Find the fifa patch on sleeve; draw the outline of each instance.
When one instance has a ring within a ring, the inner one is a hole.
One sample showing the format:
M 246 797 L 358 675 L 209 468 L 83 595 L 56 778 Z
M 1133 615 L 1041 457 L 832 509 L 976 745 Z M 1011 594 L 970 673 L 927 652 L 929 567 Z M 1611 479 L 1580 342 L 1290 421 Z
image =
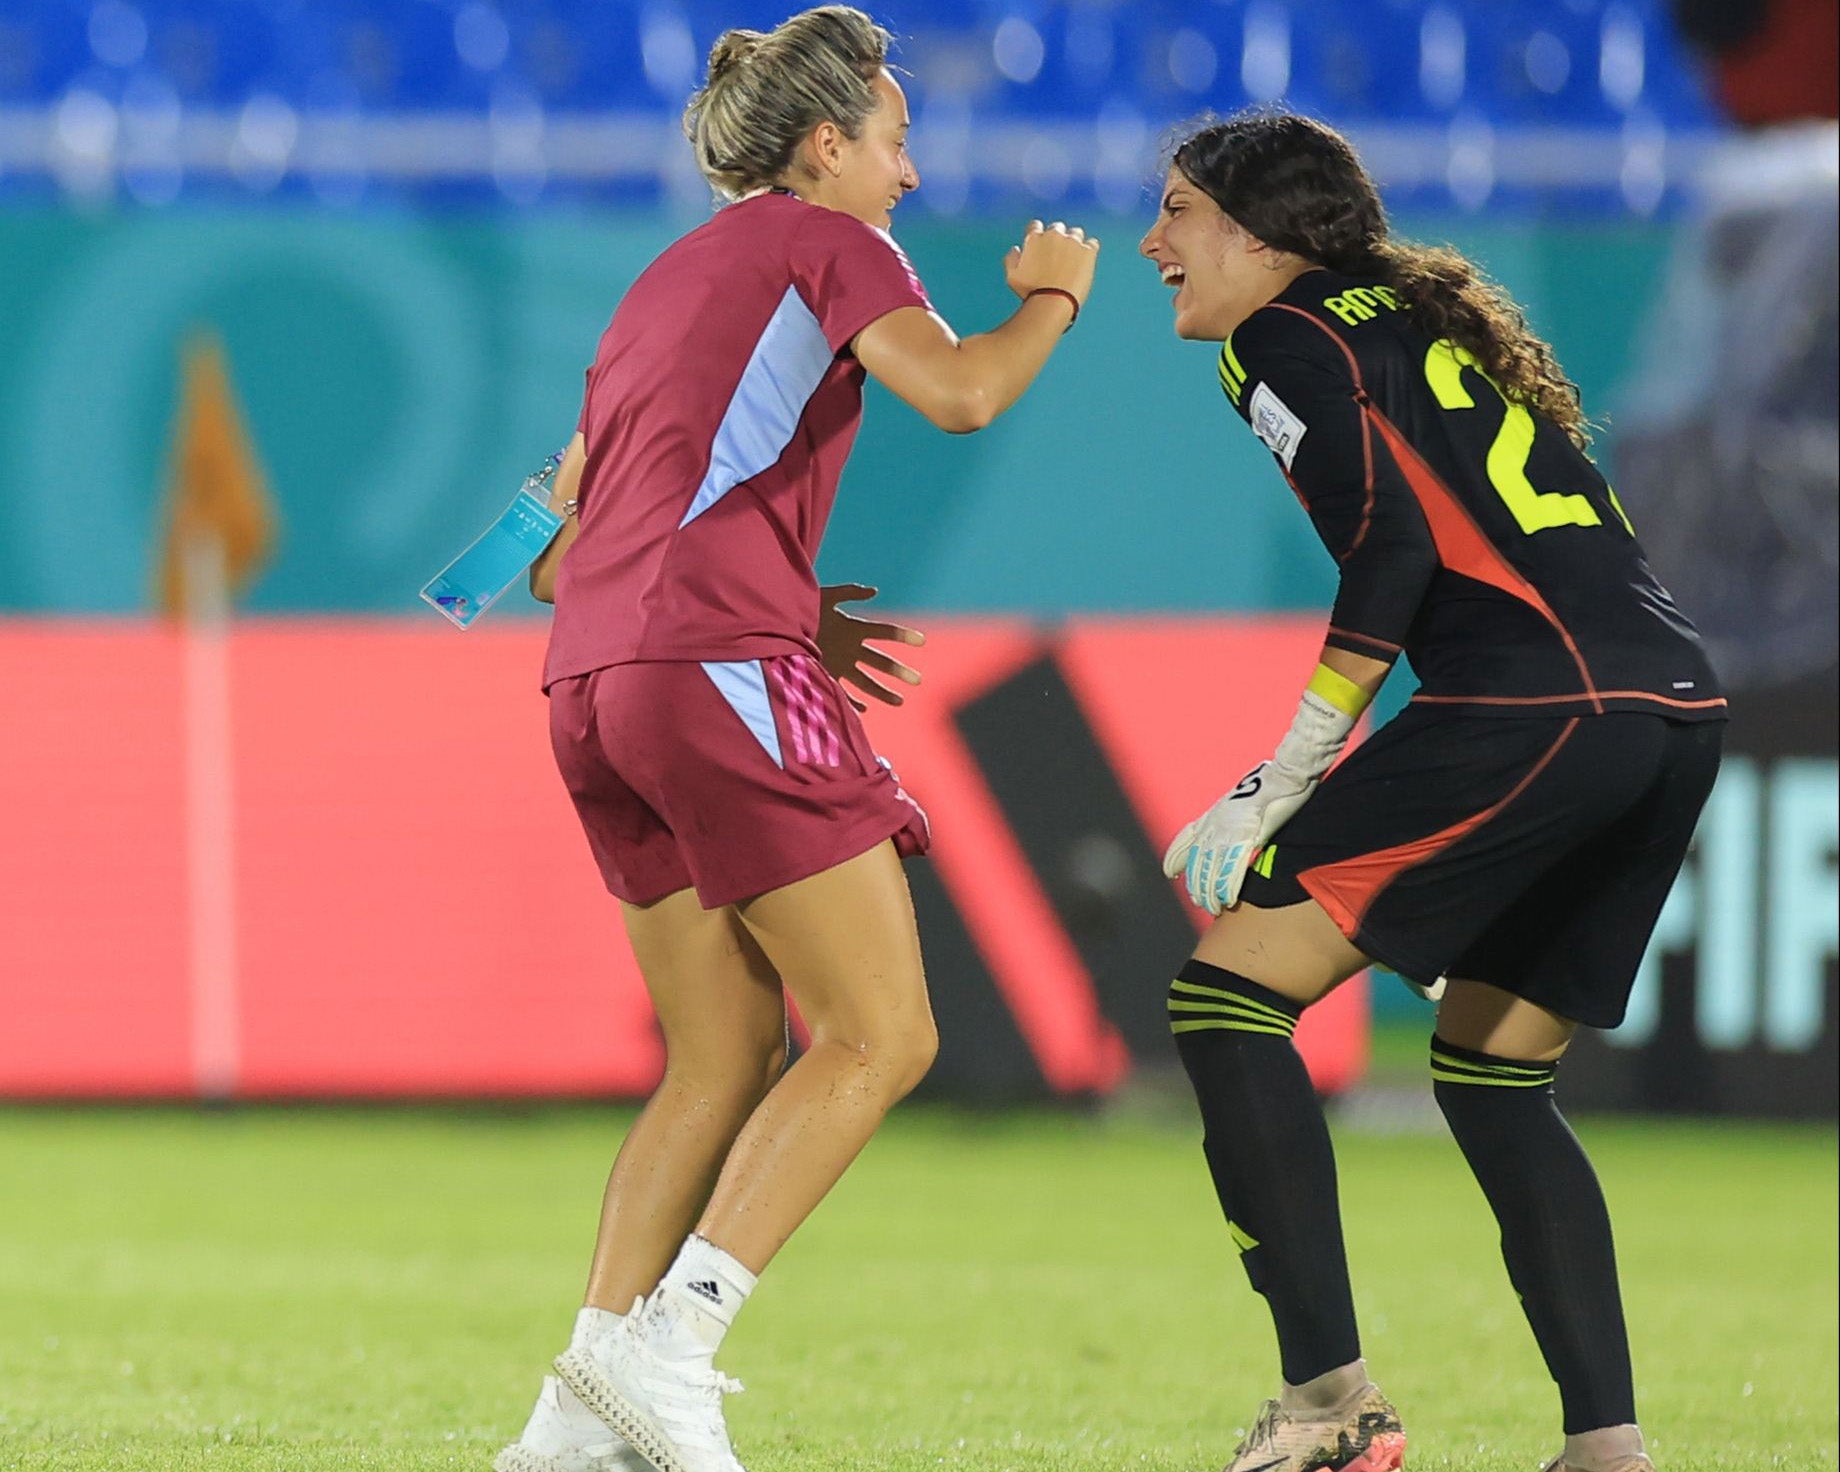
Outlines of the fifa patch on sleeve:
M 1288 472 L 1291 468 L 1299 445 L 1308 428 L 1266 383 L 1261 382 L 1254 391 L 1248 407 L 1249 422 L 1255 434 L 1279 460 Z

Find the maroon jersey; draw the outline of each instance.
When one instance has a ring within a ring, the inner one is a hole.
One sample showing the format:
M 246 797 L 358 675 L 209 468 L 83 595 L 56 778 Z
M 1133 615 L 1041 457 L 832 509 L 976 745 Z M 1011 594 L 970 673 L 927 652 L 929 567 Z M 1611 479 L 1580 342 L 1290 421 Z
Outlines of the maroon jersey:
M 771 192 L 730 205 L 667 249 L 632 285 L 601 339 L 578 422 L 588 450 L 578 498 L 579 533 L 560 565 L 544 684 L 635 660 L 729 661 L 814 652 L 819 605 L 813 565 L 861 415 L 862 369 L 847 349 L 857 333 L 889 311 L 931 305 L 908 260 L 887 234 L 847 215 Z

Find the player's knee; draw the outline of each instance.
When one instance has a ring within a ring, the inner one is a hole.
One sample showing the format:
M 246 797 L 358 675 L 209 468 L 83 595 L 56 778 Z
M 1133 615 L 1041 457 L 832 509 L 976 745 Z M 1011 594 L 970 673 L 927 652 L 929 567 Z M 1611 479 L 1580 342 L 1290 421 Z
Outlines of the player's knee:
M 939 1039 L 936 1025 L 930 1013 L 923 1016 L 908 1032 L 904 1047 L 905 1065 L 900 1093 L 903 1098 L 924 1079 L 936 1060 L 939 1047 Z
M 754 1108 L 779 1079 L 786 1062 L 786 1039 L 783 1023 L 770 1031 L 763 1029 L 752 1036 L 733 1036 L 699 1041 L 698 1045 L 667 1045 L 665 1082 L 709 1101 L 714 1108 L 726 1106 L 744 1116 Z
M 1494 1154 L 1509 1147 L 1533 1124 L 1557 1113 L 1553 1093 L 1556 1063 L 1519 1060 L 1458 1046 L 1434 1034 L 1429 1057 L 1434 1096 L 1449 1129 L 1467 1154 L 1484 1147 Z
M 1168 1017 L 1179 1050 L 1192 1049 L 1206 1041 L 1259 1036 L 1275 1036 L 1289 1040 L 1303 1009 L 1301 1004 L 1233 972 L 1193 958 L 1182 966 L 1167 993 Z
M 891 1104 L 906 1096 L 925 1077 L 938 1053 L 938 1034 L 930 1014 L 924 1011 L 917 1017 L 887 1018 L 853 1028 L 813 1028 L 813 1047 L 830 1046 L 839 1050 L 853 1067 L 860 1070 L 867 1086 L 878 1092 Z
M 785 1070 L 788 1054 L 787 1035 L 782 1029 L 760 1059 L 761 1066 L 759 1076 L 762 1096 L 771 1089 Z
M 784 1071 L 787 1059 L 787 1041 L 783 1026 L 772 1039 L 755 1050 L 741 1073 L 747 1082 L 746 1097 L 749 1110 L 759 1103 L 776 1084 Z
M 899 1028 L 891 1029 L 869 1045 L 873 1058 L 872 1065 L 883 1080 L 891 1103 L 905 1097 L 923 1080 L 936 1058 L 938 1049 L 938 1034 L 931 1015 L 924 1012 L 920 1017 L 908 1019 Z
M 1498 1097 L 1551 1095 L 1558 1065 L 1556 1060 L 1519 1059 L 1452 1044 L 1441 1035 L 1433 1035 L 1430 1046 L 1429 1065 L 1435 1084 L 1443 1086 L 1447 1096 L 1452 1098 L 1485 1097 L 1463 1094 L 1463 1089 L 1489 1089 L 1509 1092 L 1492 1095 Z

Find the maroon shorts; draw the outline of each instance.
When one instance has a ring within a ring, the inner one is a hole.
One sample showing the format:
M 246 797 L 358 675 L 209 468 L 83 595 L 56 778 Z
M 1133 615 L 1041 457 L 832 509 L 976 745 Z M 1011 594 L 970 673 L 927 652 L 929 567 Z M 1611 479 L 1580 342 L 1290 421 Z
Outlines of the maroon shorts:
M 738 902 L 824 871 L 892 837 L 903 857 L 925 852 L 929 838 L 926 816 L 876 754 L 840 686 L 811 655 L 792 655 L 726 663 L 667 662 L 627 663 L 555 682 L 549 688 L 552 747 L 608 889 L 622 900 L 644 905 L 692 884 L 705 909 Z

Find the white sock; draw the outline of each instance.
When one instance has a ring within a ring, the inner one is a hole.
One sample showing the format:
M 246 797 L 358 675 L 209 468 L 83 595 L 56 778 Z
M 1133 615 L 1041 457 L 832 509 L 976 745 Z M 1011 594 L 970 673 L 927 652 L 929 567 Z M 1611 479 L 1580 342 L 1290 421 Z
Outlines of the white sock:
M 686 1240 L 649 1303 L 645 1323 L 645 1340 L 662 1358 L 710 1362 L 757 1281 L 756 1275 L 724 1250 L 695 1234 Z
M 578 1312 L 570 1339 L 570 1348 L 582 1348 L 592 1340 L 617 1329 L 623 1321 L 623 1316 L 608 1310 L 587 1306 Z

